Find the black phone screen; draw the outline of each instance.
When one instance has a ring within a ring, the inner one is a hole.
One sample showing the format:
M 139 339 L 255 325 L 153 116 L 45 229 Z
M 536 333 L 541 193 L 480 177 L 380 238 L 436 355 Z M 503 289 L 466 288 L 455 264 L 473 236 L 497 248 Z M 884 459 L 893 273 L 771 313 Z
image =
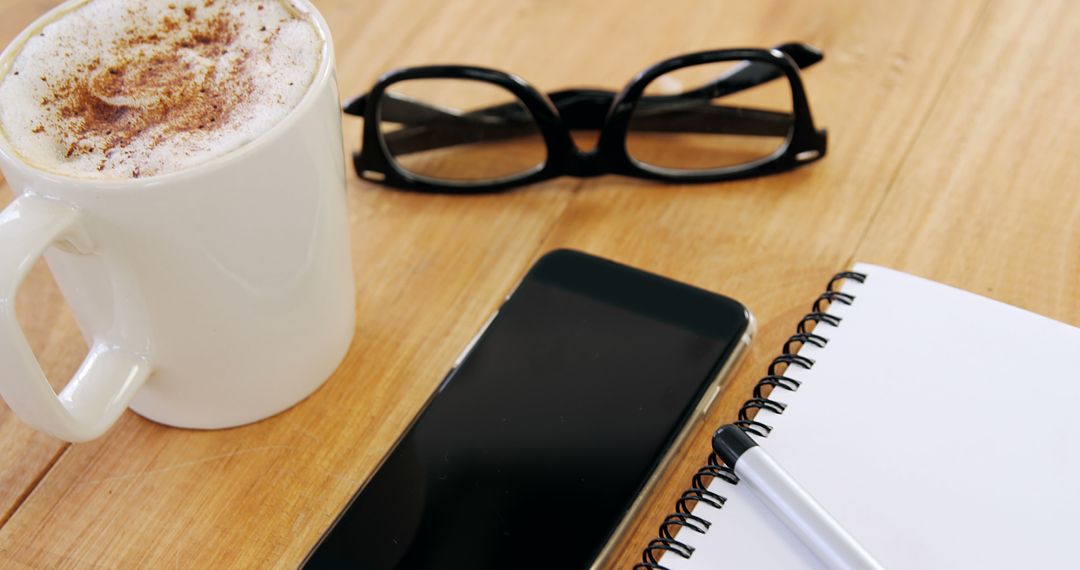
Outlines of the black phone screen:
M 750 321 L 741 304 L 709 292 L 574 251 L 557 250 L 536 263 L 464 359 L 453 369 L 381 466 L 307 559 L 307 568 L 354 568 L 364 570 L 589 568 L 739 342 Z

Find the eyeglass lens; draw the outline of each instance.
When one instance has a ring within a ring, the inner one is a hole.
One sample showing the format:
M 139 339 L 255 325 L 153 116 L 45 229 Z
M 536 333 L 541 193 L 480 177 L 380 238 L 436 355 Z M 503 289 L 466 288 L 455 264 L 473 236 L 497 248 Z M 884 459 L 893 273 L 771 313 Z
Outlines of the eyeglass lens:
M 490 182 L 515 178 L 541 169 L 548 156 L 543 136 L 531 112 L 513 93 L 495 84 L 468 79 L 424 78 L 400 81 L 390 85 L 381 100 L 378 112 L 381 139 L 389 156 L 402 169 L 414 175 L 439 181 Z
M 661 171 L 706 171 L 750 163 L 769 156 L 785 146 L 791 135 L 794 117 L 790 84 L 780 67 L 763 63 L 754 63 L 752 72 L 747 72 L 750 62 L 726 61 L 679 68 L 656 78 L 649 83 L 631 117 L 626 143 L 628 155 L 641 166 Z

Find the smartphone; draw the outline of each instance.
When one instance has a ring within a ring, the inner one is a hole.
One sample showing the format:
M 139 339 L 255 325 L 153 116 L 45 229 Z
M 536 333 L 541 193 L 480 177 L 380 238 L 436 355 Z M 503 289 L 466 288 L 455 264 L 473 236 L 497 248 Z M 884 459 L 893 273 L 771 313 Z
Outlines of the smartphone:
M 532 569 L 586 569 L 599 567 L 688 432 L 700 420 L 750 341 L 755 324 L 747 308 L 729 298 L 580 252 L 559 249 L 542 256 L 461 355 L 411 425 L 305 561 L 305 568 L 351 568 L 363 570 Z

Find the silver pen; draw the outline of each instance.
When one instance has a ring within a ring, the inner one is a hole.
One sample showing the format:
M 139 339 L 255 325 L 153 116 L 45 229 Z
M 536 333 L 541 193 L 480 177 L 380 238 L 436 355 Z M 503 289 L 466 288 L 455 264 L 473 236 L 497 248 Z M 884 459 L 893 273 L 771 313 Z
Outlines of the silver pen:
M 880 570 L 884 567 L 862 546 L 803 488 L 769 455 L 738 426 L 730 424 L 720 428 L 713 437 L 713 448 L 722 461 L 734 470 L 741 484 L 745 484 L 803 543 L 828 568 L 851 570 Z

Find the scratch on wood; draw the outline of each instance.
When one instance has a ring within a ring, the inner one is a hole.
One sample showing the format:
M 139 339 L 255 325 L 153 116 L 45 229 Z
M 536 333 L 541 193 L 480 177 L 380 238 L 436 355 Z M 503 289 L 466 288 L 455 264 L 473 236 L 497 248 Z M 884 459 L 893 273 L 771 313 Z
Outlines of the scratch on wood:
M 331 474 L 330 473 L 329 477 L 348 483 L 352 485 L 359 485 L 365 482 L 362 480 L 353 478 L 341 475 Z
M 307 517 L 308 509 L 305 508 L 300 511 L 294 519 L 291 531 L 293 535 L 299 534 Z

